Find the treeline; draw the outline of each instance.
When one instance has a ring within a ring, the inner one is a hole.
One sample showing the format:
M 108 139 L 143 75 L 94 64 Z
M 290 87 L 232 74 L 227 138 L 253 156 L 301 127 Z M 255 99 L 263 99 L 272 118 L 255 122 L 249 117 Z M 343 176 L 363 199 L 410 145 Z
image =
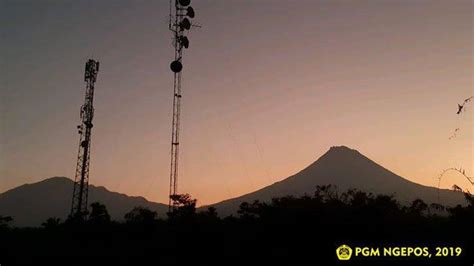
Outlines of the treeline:
M 429 204 L 417 199 L 406 207 L 389 195 L 375 195 L 357 190 L 341 192 L 331 185 L 317 187 L 315 193 L 307 196 L 274 198 L 271 202 L 260 202 L 242 203 L 237 214 L 221 218 L 213 206 L 202 212 L 196 212 L 196 200 L 187 195 L 178 195 L 173 199 L 178 207 L 169 213 L 167 219 L 159 219 L 154 211 L 138 206 L 126 214 L 123 221 L 112 221 L 105 205 L 96 202 L 91 204 L 87 219 L 83 221 L 70 217 L 64 222 L 56 218 L 48 218 L 40 228 L 11 228 L 12 218 L 5 216 L 0 216 L 0 233 L 3 237 L 0 246 L 10 261 L 27 263 L 46 258 L 50 259 L 48 263 L 74 261 L 80 264 L 91 264 L 91 259 L 116 263 L 139 263 L 151 259 L 165 265 L 189 263 L 194 264 L 218 264 L 223 265 L 239 263 L 245 265 L 250 260 L 256 263 L 274 263 L 324 265 L 337 262 L 334 249 L 341 244 L 372 246 L 400 245 L 419 246 L 461 246 L 464 254 L 456 258 L 437 258 L 429 262 L 455 265 L 472 259 L 474 231 L 474 196 L 465 192 L 466 205 L 447 208 L 438 204 Z

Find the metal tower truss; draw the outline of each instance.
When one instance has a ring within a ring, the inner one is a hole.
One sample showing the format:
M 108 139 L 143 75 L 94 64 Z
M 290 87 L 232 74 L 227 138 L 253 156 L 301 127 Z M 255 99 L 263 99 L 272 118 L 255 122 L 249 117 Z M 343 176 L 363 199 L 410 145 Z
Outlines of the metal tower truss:
M 189 5 L 191 1 L 189 0 L 170 0 L 170 7 L 169 28 L 173 33 L 173 44 L 175 51 L 174 61 L 169 65 L 174 74 L 173 105 L 172 130 L 171 147 L 170 185 L 169 192 L 169 209 L 170 211 L 177 206 L 177 202 L 173 200 L 174 196 L 178 194 L 178 170 L 179 148 L 180 116 L 181 108 L 181 99 L 182 97 L 181 90 L 182 58 L 183 48 L 189 48 L 189 41 L 185 34 L 191 27 L 200 27 L 197 25 L 193 25 L 188 18 L 194 18 L 194 9 Z
M 86 86 L 85 101 L 80 110 L 81 124 L 77 126 L 78 132 L 80 136 L 78 155 L 75 176 L 71 212 L 71 217 L 79 219 L 84 219 L 87 212 L 88 189 L 89 177 L 90 156 L 91 138 L 91 131 L 93 126 L 92 122 L 94 113 L 93 103 L 94 91 L 94 87 L 99 69 L 99 62 L 92 59 L 90 59 L 86 62 L 85 71 L 85 78 Z

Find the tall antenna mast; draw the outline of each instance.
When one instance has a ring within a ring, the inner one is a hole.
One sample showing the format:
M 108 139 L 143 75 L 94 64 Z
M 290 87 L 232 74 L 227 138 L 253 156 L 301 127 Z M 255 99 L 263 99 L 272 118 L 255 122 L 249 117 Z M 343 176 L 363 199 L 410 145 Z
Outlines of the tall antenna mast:
M 182 62 L 182 56 L 183 48 L 189 48 L 189 40 L 184 34 L 186 30 L 190 30 L 193 25 L 188 18 L 194 18 L 195 15 L 194 10 L 190 5 L 191 0 L 170 0 L 169 30 L 173 32 L 173 44 L 175 51 L 174 61 L 169 65 L 174 74 L 173 110 L 172 125 L 171 154 L 170 184 L 169 195 L 169 211 L 177 207 L 177 202 L 174 200 L 176 195 L 178 195 L 178 169 L 179 147 L 180 113 L 181 97 L 181 72 L 183 67 Z
M 88 187 L 89 175 L 90 151 L 92 122 L 94 111 L 93 104 L 94 86 L 99 68 L 99 62 L 92 59 L 90 59 L 86 62 L 85 69 L 85 74 L 84 79 L 86 83 L 85 103 L 81 107 L 80 112 L 81 124 L 77 126 L 78 132 L 80 134 L 80 138 L 77 163 L 74 184 L 71 212 L 71 217 L 83 220 L 87 212 Z

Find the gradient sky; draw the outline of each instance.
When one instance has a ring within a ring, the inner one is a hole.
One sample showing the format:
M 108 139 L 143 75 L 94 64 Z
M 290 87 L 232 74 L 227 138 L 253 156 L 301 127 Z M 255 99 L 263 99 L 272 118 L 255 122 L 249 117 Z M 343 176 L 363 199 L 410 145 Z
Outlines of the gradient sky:
M 273 183 L 295 173 L 314 161 L 332 146 L 345 145 L 358 150 L 381 165 L 406 178 L 425 185 L 436 186 L 436 178 L 445 167 L 464 167 L 469 175 L 473 174 L 473 103 L 468 104 L 466 112 L 456 116 L 457 104 L 473 94 L 473 2 L 469 0 L 391 0 L 340 1 L 336 0 L 211 1 L 193 0 L 197 21 L 204 26 L 189 33 L 190 47 L 184 54 L 181 146 L 179 191 L 189 193 L 205 204 L 240 195 Z M 168 67 L 173 55 L 171 35 L 167 28 L 168 1 L 77 0 L 0 0 L 0 87 L 0 192 L 25 183 L 30 183 L 54 176 L 74 177 L 79 137 L 76 130 L 85 90 L 83 66 L 90 56 L 100 61 L 101 66 L 96 87 L 90 182 L 112 190 L 145 197 L 153 201 L 168 202 L 172 99 L 172 74 Z M 441 184 L 448 188 L 455 184 L 473 190 L 462 177 L 452 175 Z M 458 126 L 461 130 L 453 141 L 447 139 Z

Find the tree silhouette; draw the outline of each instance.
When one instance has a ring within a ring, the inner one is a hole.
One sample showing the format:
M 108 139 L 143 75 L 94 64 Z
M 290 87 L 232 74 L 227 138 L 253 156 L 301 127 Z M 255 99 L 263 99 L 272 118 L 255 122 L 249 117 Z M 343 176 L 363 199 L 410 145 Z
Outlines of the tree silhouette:
M 211 206 L 211 207 L 208 208 L 206 212 L 204 212 L 207 216 L 212 217 L 217 217 L 218 215 L 216 208 Z
M 51 217 L 46 220 L 46 221 L 41 224 L 42 227 L 48 230 L 55 229 L 59 227 L 61 223 L 61 219 L 56 217 Z
M 195 217 L 196 213 L 196 206 L 197 200 L 192 198 L 191 195 L 187 194 L 177 194 L 175 195 L 171 195 L 170 197 L 177 207 L 172 209 L 168 214 L 168 218 L 174 220 L 182 220 L 191 219 Z
M 241 203 L 237 212 L 240 216 L 241 219 L 248 220 L 254 219 L 261 216 L 262 212 L 261 211 L 263 206 L 262 205 L 259 200 L 255 200 L 254 202 L 250 204 L 246 202 Z
M 98 202 L 93 202 L 95 203 L 90 204 L 91 210 L 89 215 L 88 220 L 89 223 L 98 225 L 99 224 L 106 224 L 110 223 L 111 219 L 111 218 L 107 210 L 105 205 Z
M 435 214 L 440 213 L 444 211 L 445 211 L 445 207 L 442 205 L 438 203 L 431 203 L 429 206 L 429 210 L 431 214 Z
M 459 173 L 465 177 L 470 183 L 473 187 L 474 185 L 474 181 L 472 177 L 470 177 L 466 174 L 464 169 L 460 168 L 447 168 L 442 171 L 438 178 L 438 202 L 440 202 L 440 195 L 439 195 L 441 179 L 445 173 L 446 173 L 450 171 L 455 171 Z M 465 109 L 465 105 L 469 103 L 473 98 L 474 100 L 474 96 L 470 96 L 464 100 L 462 104 L 458 104 L 458 110 L 455 114 L 461 114 Z M 453 134 L 449 137 L 450 140 L 456 137 L 457 136 L 457 132 L 461 130 L 460 129 L 459 127 L 454 130 Z M 457 185 L 453 185 L 453 190 L 462 192 L 462 189 L 458 186 Z
M 465 105 L 469 102 L 474 98 L 474 96 L 469 96 L 471 97 L 466 98 L 463 102 L 462 104 L 458 104 L 458 109 L 456 113 L 456 114 L 460 115 L 458 114 L 462 113 L 465 108 Z
M 85 223 L 89 213 L 88 211 L 87 211 L 83 213 L 79 213 L 69 214 L 65 222 L 66 225 L 76 226 Z
M 151 259 L 176 265 L 187 263 L 191 265 L 221 264 L 229 261 L 244 265 L 251 259 L 266 265 L 280 264 L 319 265 L 331 265 L 334 261 L 332 243 L 354 239 L 365 239 L 382 243 L 413 243 L 421 241 L 428 246 L 440 243 L 454 243 L 466 250 L 464 257 L 453 258 L 453 262 L 464 259 L 472 261 L 473 243 L 468 236 L 473 235 L 474 213 L 474 198 L 469 192 L 464 193 L 468 206 L 445 207 L 438 204 L 428 205 L 421 200 L 415 200 L 406 207 L 389 195 L 377 195 L 354 189 L 343 192 L 332 186 L 319 186 L 313 195 L 279 197 L 267 202 L 255 201 L 241 204 L 238 217 L 230 216 L 220 219 L 215 208 L 195 213 L 196 200 L 187 195 L 175 198 L 180 203 L 167 222 L 157 220 L 157 213 L 144 207 L 135 207 L 125 215 L 125 222 L 109 223 L 99 227 L 91 226 L 91 220 L 103 221 L 106 211 L 102 204 L 91 204 L 89 222 L 76 227 L 59 225 L 59 220 L 51 217 L 39 228 L 6 230 L 1 232 L 0 250 L 17 258 L 32 260 L 38 253 L 46 258 L 64 254 L 71 254 L 71 250 L 79 250 L 83 253 L 105 258 L 109 262 L 134 262 Z M 66 263 L 70 262 L 69 255 L 65 255 Z M 57 226 L 59 230 L 45 230 Z M 28 245 L 24 243 L 41 243 Z M 9 221 L 0 216 L 3 221 Z
M 450 215 L 450 218 L 457 222 L 461 227 L 465 227 L 462 229 L 471 228 L 474 223 L 474 197 L 468 192 L 464 192 L 465 199 L 468 204 L 465 208 L 460 205 L 450 208 L 447 209 Z
M 153 224 L 156 220 L 157 214 L 158 213 L 147 208 L 140 206 L 138 206 L 133 208 L 130 212 L 126 213 L 124 217 L 127 224 Z
M 412 203 L 410 207 L 409 206 L 409 210 L 412 214 L 421 215 L 428 209 L 428 206 L 423 200 L 419 199 L 415 199 Z
M 196 218 L 198 222 L 204 224 L 208 224 L 212 225 L 218 223 L 220 223 L 220 218 L 218 215 L 217 209 L 216 208 L 211 206 L 212 207 L 208 207 L 205 211 L 201 211 L 196 214 Z
M 6 229 L 10 228 L 13 221 L 13 218 L 10 216 L 6 216 L 0 215 L 0 229 Z

